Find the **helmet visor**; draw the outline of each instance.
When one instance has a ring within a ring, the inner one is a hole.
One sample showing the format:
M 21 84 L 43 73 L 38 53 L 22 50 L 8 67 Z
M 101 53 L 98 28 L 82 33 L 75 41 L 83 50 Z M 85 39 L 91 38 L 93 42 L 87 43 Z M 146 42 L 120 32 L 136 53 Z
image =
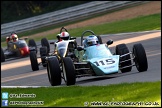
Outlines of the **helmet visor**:
M 16 36 L 14 39 L 13 37 L 13 40 L 17 40 Z
M 98 41 L 94 40 L 93 40 L 86 43 L 90 46 L 98 44 Z
M 68 37 L 59 37 L 64 40 L 68 40 L 70 38 Z

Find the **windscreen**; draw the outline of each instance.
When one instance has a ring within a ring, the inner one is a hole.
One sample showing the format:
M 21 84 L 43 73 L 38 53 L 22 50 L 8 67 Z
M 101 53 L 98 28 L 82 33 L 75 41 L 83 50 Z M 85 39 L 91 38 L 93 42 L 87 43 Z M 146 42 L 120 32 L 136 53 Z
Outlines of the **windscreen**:
M 88 47 L 87 46 L 85 53 L 88 59 L 100 57 L 103 57 L 112 56 L 112 54 L 109 49 L 104 45 L 106 44 L 98 44 L 100 45 L 96 45 Z

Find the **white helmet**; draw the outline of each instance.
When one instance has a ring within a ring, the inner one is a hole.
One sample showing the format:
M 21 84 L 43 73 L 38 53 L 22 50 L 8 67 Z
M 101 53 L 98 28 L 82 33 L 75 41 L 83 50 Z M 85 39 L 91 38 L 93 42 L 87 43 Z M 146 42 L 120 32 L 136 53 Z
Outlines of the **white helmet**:
M 61 32 L 60 37 L 60 38 L 64 40 L 68 40 L 70 36 L 68 32 Z
M 12 34 L 11 37 L 14 42 L 18 40 L 18 36 L 16 34 Z

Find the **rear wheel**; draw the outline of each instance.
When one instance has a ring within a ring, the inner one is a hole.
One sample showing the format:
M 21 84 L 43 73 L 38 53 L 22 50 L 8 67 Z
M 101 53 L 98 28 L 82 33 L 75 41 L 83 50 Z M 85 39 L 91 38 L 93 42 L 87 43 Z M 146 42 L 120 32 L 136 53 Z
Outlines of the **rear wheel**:
M 3 49 L 1 47 L 1 62 L 5 62 L 5 57 Z
M 35 39 L 30 39 L 28 42 L 28 46 L 31 47 L 35 47 L 35 50 L 37 54 L 37 46 L 35 41 L 33 40 Z
M 129 51 L 129 50 L 125 44 L 120 44 L 116 46 L 116 54 L 119 55 L 123 55 L 130 52 Z M 125 72 L 130 72 L 132 68 L 132 66 L 125 68 L 123 68 L 123 67 L 131 65 L 131 60 L 127 61 L 122 63 L 120 63 L 120 67 L 124 69 L 120 69 L 122 70 L 120 71 L 124 73 Z M 131 58 L 129 53 L 128 55 L 121 57 L 120 58 L 120 62 L 127 60 Z
M 40 54 L 43 67 L 46 67 L 46 63 L 45 60 L 46 62 L 45 57 L 49 56 L 48 55 L 47 50 L 47 47 L 44 47 L 44 46 L 40 48 Z
M 39 70 L 38 61 L 37 60 L 37 56 L 35 51 L 31 51 L 30 54 L 30 59 L 32 70 L 35 71 Z
M 47 70 L 49 81 L 52 86 L 60 85 L 61 83 L 61 71 L 58 60 L 56 57 L 51 57 L 53 58 L 49 58 L 48 61 L 47 66 Z
M 49 54 L 50 50 L 50 46 L 48 40 L 46 38 L 42 38 L 41 40 L 41 44 L 42 46 L 46 46 L 47 47 L 47 51 Z
M 133 53 L 135 57 L 134 60 L 135 63 L 138 71 L 140 72 L 147 71 L 148 67 L 148 64 L 146 55 L 145 50 L 142 44 L 138 43 L 140 44 L 134 44 L 133 49 Z
M 62 69 L 63 67 L 63 72 L 64 78 L 66 85 L 74 85 L 76 81 L 75 70 L 73 62 L 70 57 L 65 57 L 64 59 L 63 57 L 63 62 L 62 67 L 63 65 Z

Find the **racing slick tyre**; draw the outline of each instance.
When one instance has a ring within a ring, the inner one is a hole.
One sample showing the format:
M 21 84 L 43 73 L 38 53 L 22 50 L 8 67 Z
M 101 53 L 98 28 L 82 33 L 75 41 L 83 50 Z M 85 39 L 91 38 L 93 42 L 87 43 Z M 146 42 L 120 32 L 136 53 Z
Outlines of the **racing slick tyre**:
M 39 70 L 39 64 L 38 66 L 37 56 L 35 51 L 31 51 L 30 54 L 30 59 L 32 70 L 35 71 Z
M 35 41 L 33 40 L 35 39 L 30 39 L 28 42 L 28 46 L 31 47 L 35 47 L 35 50 L 37 54 L 37 46 Z
M 120 55 L 120 56 L 125 54 L 128 53 L 129 53 L 129 49 L 127 48 L 126 44 L 120 44 L 116 46 L 116 55 Z M 120 67 L 124 69 L 120 69 L 122 73 L 129 72 L 131 71 L 132 67 L 132 66 L 125 68 L 123 68 L 123 67 L 131 65 L 131 60 L 125 62 L 121 63 L 120 62 Z M 130 54 L 127 55 L 119 58 L 121 59 L 119 61 L 121 62 L 126 60 L 131 59 Z
M 5 62 L 5 57 L 3 49 L 1 47 L 1 62 Z
M 49 54 L 50 50 L 50 46 L 48 40 L 46 38 L 42 38 L 41 40 L 41 44 L 42 46 L 46 46 L 47 47 L 47 51 Z
M 142 44 L 138 43 L 139 44 L 134 44 L 133 48 L 133 52 L 135 59 L 134 57 L 134 61 L 136 65 L 137 70 L 140 72 L 147 71 L 148 67 L 148 64 L 146 55 L 145 50 Z
M 60 68 L 58 59 L 55 57 L 50 57 L 52 58 L 48 58 L 47 67 L 47 72 L 49 81 L 52 86 L 60 85 L 61 83 L 61 69 Z
M 103 44 L 102 39 L 100 36 L 97 36 L 98 39 L 100 44 Z
M 73 62 L 71 58 L 70 57 L 67 57 L 63 58 L 63 65 L 62 63 L 63 74 L 66 85 L 74 85 L 76 81 L 75 70 Z
M 46 67 L 46 63 L 45 60 L 46 62 L 45 57 L 48 56 L 47 49 L 48 48 L 44 46 L 40 48 L 40 54 L 43 67 Z

